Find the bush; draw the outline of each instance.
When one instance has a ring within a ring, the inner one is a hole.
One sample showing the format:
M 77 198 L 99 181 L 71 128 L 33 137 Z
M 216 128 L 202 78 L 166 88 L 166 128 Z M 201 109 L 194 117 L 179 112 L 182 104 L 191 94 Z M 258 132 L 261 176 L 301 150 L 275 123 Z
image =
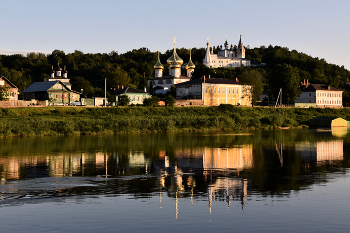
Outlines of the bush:
M 169 95 L 166 97 L 165 98 L 165 105 L 171 107 L 173 107 L 176 102 L 176 101 L 173 96 Z
M 118 97 L 118 105 L 121 106 L 127 106 L 130 102 L 130 100 L 128 96 L 126 95 L 121 95 L 119 96 Z
M 159 97 L 155 96 L 153 96 L 150 98 L 143 99 L 145 100 L 143 102 L 144 106 L 150 107 L 154 107 L 159 106 L 159 101 L 160 101 Z

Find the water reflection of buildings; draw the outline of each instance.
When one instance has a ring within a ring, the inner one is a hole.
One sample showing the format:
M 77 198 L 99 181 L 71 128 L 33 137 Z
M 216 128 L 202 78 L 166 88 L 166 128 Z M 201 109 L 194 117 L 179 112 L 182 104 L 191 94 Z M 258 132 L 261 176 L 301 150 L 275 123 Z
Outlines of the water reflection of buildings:
M 235 200 L 239 200 L 243 209 L 247 192 L 248 180 L 237 177 L 232 178 L 224 177 L 222 175 L 233 174 L 239 175 L 240 170 L 252 168 L 253 164 L 253 150 L 252 145 L 242 145 L 242 146 L 231 148 L 209 148 L 187 151 L 178 151 L 176 154 L 176 162 L 170 163 L 168 157 L 164 151 L 160 153 L 159 157 L 163 160 L 163 167 L 159 169 L 159 184 L 161 188 L 165 190 L 167 177 L 170 176 L 171 183 L 169 191 L 175 194 L 176 206 L 176 218 L 179 212 L 178 207 L 178 198 L 190 191 L 191 201 L 193 201 L 193 191 L 197 183 L 196 176 L 202 176 L 205 182 L 210 184 L 207 189 L 209 210 L 211 211 L 213 201 L 226 201 L 228 208 L 233 204 Z M 160 202 L 162 197 L 160 192 Z
M 0 157 L 0 180 L 23 179 L 33 177 L 58 177 L 112 175 L 117 175 L 122 174 L 129 169 L 137 169 L 137 173 L 131 170 L 130 175 L 137 174 L 145 174 L 156 171 L 160 188 L 160 196 L 165 193 L 175 197 L 177 214 L 179 198 L 190 197 L 192 202 L 197 197 L 207 195 L 209 206 L 211 208 L 214 201 L 226 201 L 229 207 L 233 202 L 239 200 L 243 208 L 245 198 L 247 195 L 247 180 L 234 176 L 239 175 L 239 171 L 253 167 L 253 154 L 251 145 L 242 145 L 242 146 L 231 148 L 209 148 L 181 149 L 176 151 L 170 155 L 165 151 L 160 151 L 159 156 L 152 164 L 142 151 L 129 151 L 122 154 L 101 152 L 82 152 L 78 153 L 60 152 L 55 152 L 48 154 L 24 155 Z M 232 178 L 227 178 L 228 174 Z M 207 190 L 202 190 L 207 186 Z
M 295 147 L 297 152 L 301 155 L 301 159 L 303 160 L 307 167 L 310 163 L 316 163 L 316 165 L 321 165 L 325 163 L 330 164 L 334 162 L 343 160 L 343 140 L 333 140 L 331 141 L 306 142 L 296 143 Z
M 12 156 L 0 157 L 0 178 L 3 180 L 9 180 L 36 177 L 67 177 L 77 175 L 91 175 L 91 171 L 101 173 L 100 175 L 107 175 L 108 163 L 111 155 L 104 152 L 84 152 L 76 154 L 67 153 L 61 152 L 63 153 L 55 153 L 48 155 L 18 156 Z M 126 155 L 129 168 L 135 168 L 146 167 L 146 171 L 149 163 L 142 152 L 133 152 L 131 151 Z M 116 165 L 118 162 L 118 156 L 116 156 Z
M 253 165 L 253 160 L 252 145 L 243 145 L 243 146 L 232 148 L 205 148 L 203 158 L 203 168 L 208 169 L 237 169 L 237 171 L 247 168 L 251 168 Z

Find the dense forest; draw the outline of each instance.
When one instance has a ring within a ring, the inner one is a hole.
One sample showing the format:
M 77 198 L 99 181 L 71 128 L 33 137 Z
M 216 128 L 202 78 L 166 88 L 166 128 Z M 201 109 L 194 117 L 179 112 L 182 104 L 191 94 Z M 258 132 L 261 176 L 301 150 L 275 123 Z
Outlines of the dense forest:
M 29 53 L 25 56 L 21 55 L 0 55 L 0 74 L 6 77 L 22 91 L 34 82 L 43 81 L 49 78 L 53 65 L 54 69 L 59 62 L 61 67 L 66 66 L 73 90 L 79 91 L 83 90 L 84 95 L 90 97 L 104 95 L 104 81 L 107 77 L 107 89 L 114 88 L 123 85 L 142 89 L 147 86 L 147 79 L 154 78 L 154 71 L 153 67 L 157 60 L 157 52 L 151 52 L 146 48 L 140 48 L 121 54 L 114 51 L 109 53 L 87 54 L 77 50 L 73 53 L 66 54 L 64 51 L 54 50 L 52 54 L 46 55 L 39 53 Z M 197 65 L 192 78 L 199 78 L 203 75 L 219 78 L 238 79 L 246 83 L 256 84 L 258 94 L 263 91 L 267 91 L 271 100 L 275 99 L 279 89 L 283 87 L 283 103 L 292 103 L 299 94 L 298 86 L 300 81 L 308 79 L 310 83 L 327 84 L 344 91 L 343 98 L 344 105 L 348 106 L 350 102 L 350 90 L 346 85 L 350 78 L 350 72 L 343 67 L 328 63 L 323 59 L 315 58 L 300 52 L 283 47 L 271 45 L 267 47 L 263 46 L 259 48 L 246 48 L 246 58 L 252 60 L 253 67 L 223 68 L 210 69 L 201 64 L 205 54 L 205 48 L 192 48 L 192 61 Z M 181 48 L 176 51 L 184 61 L 185 65 L 189 60 L 190 53 L 188 49 Z M 160 55 L 161 62 L 165 65 L 164 74 L 169 73 L 165 61 L 173 54 L 171 49 Z M 214 48 L 214 54 L 219 50 L 220 45 Z M 258 76 L 258 80 L 251 78 L 245 78 L 249 76 L 253 77 Z M 183 69 L 183 76 L 187 72 Z

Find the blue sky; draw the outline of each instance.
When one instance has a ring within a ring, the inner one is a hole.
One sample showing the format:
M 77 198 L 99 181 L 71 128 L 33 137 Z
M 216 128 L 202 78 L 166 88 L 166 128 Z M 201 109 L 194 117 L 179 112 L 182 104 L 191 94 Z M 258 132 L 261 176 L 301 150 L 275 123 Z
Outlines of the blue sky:
M 59 1 L 45 0 L 0 0 L 0 54 L 25 53 L 32 51 L 51 52 L 56 49 L 69 53 L 79 50 L 85 53 L 108 53 L 113 50 L 121 53 L 142 47 L 146 47 L 153 51 L 159 50 L 163 52 L 173 47 L 173 37 L 176 37 L 176 46 L 180 48 L 204 47 L 208 38 L 211 45 L 217 45 L 222 44 L 227 36 L 229 43 L 237 44 L 241 34 L 245 46 L 256 47 L 272 45 L 277 45 L 302 52 L 315 57 L 324 58 L 327 62 L 350 68 L 350 29 L 350 0 L 295 0 L 291 1 L 281 0 L 247 0 L 243 1 L 229 0 L 191 0 L 179 0 L 175 1 L 161 0 L 127 0 L 122 1 L 104 0 L 95 1 L 89 0 L 63 0 Z

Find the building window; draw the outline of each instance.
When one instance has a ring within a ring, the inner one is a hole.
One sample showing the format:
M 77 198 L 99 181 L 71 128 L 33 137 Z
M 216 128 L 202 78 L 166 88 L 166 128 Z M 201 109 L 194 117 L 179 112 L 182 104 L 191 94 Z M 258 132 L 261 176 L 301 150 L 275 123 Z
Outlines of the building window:
M 222 88 L 222 93 L 225 94 L 225 88 Z
M 311 93 L 309 93 L 309 97 L 311 97 Z
M 210 87 L 209 92 L 211 95 L 212 93 L 212 87 Z
M 219 86 L 218 91 L 219 95 L 221 92 L 221 88 Z
M 207 95 L 208 91 L 208 87 L 205 88 L 205 92 Z
M 228 94 L 230 94 L 230 88 L 228 88 Z
M 216 87 L 214 87 L 214 94 L 216 94 Z

